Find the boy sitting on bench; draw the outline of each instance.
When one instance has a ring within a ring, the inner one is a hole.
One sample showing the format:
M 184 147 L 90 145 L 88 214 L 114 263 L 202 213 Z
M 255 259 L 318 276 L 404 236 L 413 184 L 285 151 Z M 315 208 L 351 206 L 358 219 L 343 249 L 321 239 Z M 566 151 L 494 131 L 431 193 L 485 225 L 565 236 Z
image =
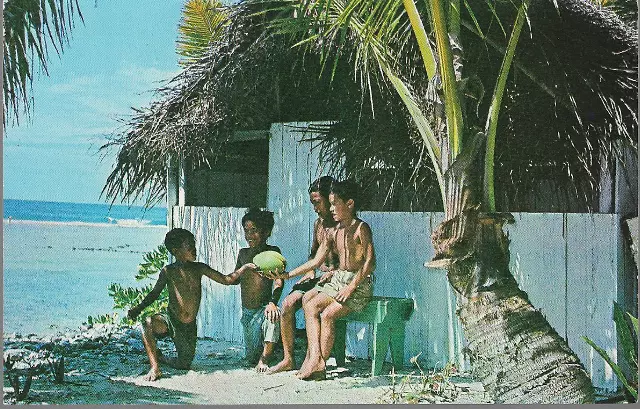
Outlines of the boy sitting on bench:
M 330 210 L 338 225 L 333 232 L 325 237 L 314 258 L 289 272 L 282 274 L 279 278 L 289 278 L 309 272 L 320 266 L 333 250 L 339 256 L 339 268 L 334 271 L 329 281 L 312 289 L 303 296 L 303 304 L 308 342 L 308 349 L 307 357 L 297 374 L 298 379 L 317 380 L 326 379 L 326 361 L 331 353 L 335 337 L 335 321 L 354 311 L 361 311 L 372 298 L 372 274 L 375 268 L 375 257 L 371 229 L 367 223 L 355 216 L 358 204 L 357 186 L 352 180 L 342 181 L 332 184 L 329 200 L 331 205 Z

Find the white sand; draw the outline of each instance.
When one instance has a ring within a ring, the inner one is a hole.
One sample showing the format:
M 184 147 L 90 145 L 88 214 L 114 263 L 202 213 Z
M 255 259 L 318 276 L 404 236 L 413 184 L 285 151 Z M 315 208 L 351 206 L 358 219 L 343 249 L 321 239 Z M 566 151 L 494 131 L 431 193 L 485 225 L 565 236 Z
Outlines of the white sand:
M 192 369 L 187 371 L 164 368 L 165 376 L 154 382 L 143 381 L 141 376 L 149 369 L 145 354 L 141 352 L 126 352 L 127 348 L 122 348 L 122 352 L 110 352 L 104 349 L 88 350 L 76 356 L 67 357 L 65 369 L 65 383 L 57 385 L 44 376 L 34 379 L 27 403 L 72 404 L 301 404 L 370 404 L 391 402 L 391 379 L 387 376 L 369 377 L 370 362 L 365 360 L 348 361 L 345 368 L 329 367 L 328 380 L 308 382 L 296 379 L 293 371 L 272 375 L 260 374 L 249 368 L 243 366 L 241 348 L 228 343 L 209 340 L 199 340 L 197 354 Z M 452 403 L 488 403 L 480 384 L 460 379 L 456 384 L 456 397 Z M 12 390 L 5 379 L 5 403 L 9 402 L 7 393 Z M 170 350 L 171 344 L 160 343 L 161 348 Z

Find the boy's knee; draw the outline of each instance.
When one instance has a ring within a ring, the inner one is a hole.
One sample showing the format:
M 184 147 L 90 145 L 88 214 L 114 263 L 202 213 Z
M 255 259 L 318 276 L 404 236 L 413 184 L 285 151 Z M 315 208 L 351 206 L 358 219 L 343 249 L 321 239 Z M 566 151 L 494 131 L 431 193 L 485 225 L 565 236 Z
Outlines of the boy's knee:
M 154 316 L 150 316 L 145 319 L 142 324 L 144 331 L 155 336 L 161 336 L 167 332 L 167 325 L 159 320 Z
M 286 298 L 283 302 L 282 306 L 281 307 L 281 314 L 284 315 L 290 315 L 294 314 L 297 309 L 297 306 L 299 299 L 294 299 Z
M 314 301 L 311 301 L 306 304 L 304 304 L 304 309 L 305 313 L 310 313 L 316 315 L 320 314 L 322 310 L 322 308 L 320 304 Z
M 308 292 L 303 295 L 302 300 L 303 305 L 308 303 L 313 299 L 316 294 Z
M 327 311 L 327 309 L 326 309 L 320 313 L 320 317 L 321 321 L 326 322 L 332 322 L 336 320 L 336 316 L 331 311 Z
M 142 321 L 142 325 L 144 332 L 152 333 L 154 328 L 153 321 L 152 317 L 147 317 Z

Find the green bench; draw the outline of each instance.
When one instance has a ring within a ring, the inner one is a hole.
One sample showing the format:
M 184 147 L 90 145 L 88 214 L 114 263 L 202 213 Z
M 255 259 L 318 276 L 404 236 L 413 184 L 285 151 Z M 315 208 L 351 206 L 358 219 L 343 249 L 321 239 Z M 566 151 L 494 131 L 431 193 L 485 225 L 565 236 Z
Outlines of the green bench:
M 374 297 L 361 312 L 354 312 L 336 322 L 333 355 L 338 366 L 344 366 L 345 362 L 346 334 L 347 322 L 352 321 L 373 323 L 373 347 L 372 376 L 380 375 L 382 371 L 382 366 L 387 354 L 390 345 L 392 359 L 394 367 L 402 368 L 404 360 L 405 325 L 413 311 L 414 303 L 412 299 L 388 297 Z

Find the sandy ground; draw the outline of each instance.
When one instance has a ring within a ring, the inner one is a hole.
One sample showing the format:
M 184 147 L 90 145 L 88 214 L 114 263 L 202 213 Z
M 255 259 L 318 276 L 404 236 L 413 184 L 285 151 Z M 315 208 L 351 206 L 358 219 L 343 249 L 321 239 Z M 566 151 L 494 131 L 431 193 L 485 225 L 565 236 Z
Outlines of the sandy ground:
M 393 380 L 390 376 L 370 377 L 370 360 L 354 360 L 346 363 L 345 368 L 329 367 L 328 379 L 323 381 L 303 381 L 296 378 L 293 371 L 272 375 L 261 374 L 246 366 L 242 359 L 243 352 L 241 346 L 213 340 L 199 340 L 196 357 L 190 370 L 179 370 L 163 367 L 164 377 L 154 382 L 144 381 L 141 376 L 148 371 L 148 360 L 136 341 L 132 339 L 124 342 L 112 342 L 69 350 L 65 355 L 65 375 L 63 384 L 55 384 L 48 373 L 34 378 L 28 397 L 23 403 L 34 404 L 42 403 L 53 404 L 226 404 L 361 404 L 392 403 L 395 395 L 398 402 L 406 402 L 400 395 L 406 397 L 410 391 L 419 389 L 417 382 L 410 385 L 404 377 L 411 370 L 405 370 Z M 466 377 L 452 377 L 443 394 L 422 394 L 421 402 L 444 403 L 490 403 L 480 384 Z M 4 388 L 4 403 L 14 403 L 13 391 L 5 377 Z M 304 353 L 304 340 L 296 340 L 296 354 L 301 358 Z M 172 355 L 172 343 L 162 342 L 158 345 L 168 355 Z M 383 373 L 390 373 L 390 365 L 386 363 Z

